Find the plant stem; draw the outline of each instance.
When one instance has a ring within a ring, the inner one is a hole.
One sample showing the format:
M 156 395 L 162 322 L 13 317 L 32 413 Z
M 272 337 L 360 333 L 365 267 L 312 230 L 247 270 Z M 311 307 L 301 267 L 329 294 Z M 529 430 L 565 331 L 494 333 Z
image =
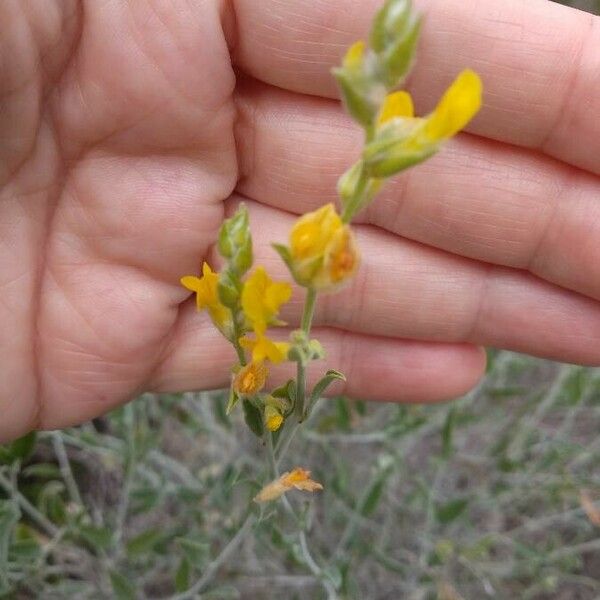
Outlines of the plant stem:
M 52 445 L 59 464 L 61 475 L 66 486 L 71 500 L 85 511 L 85 507 L 71 468 L 69 460 L 61 434 L 58 430 L 51 432 Z
M 234 346 L 241 366 L 245 366 L 246 364 L 246 358 L 243 350 L 241 346 L 240 345 L 238 340 L 234 341 Z
M 298 421 L 302 422 L 304 418 L 304 410 L 306 390 L 306 366 L 300 359 L 297 363 L 296 389 L 295 410 L 295 414 Z M 306 337 L 309 338 L 314 313 L 317 295 L 316 289 L 308 288 L 301 322 L 301 328 Z

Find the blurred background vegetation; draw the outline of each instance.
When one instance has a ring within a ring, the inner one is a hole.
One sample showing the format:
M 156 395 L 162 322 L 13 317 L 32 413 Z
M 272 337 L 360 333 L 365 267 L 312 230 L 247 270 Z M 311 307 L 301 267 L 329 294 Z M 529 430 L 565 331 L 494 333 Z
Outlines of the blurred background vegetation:
M 322 574 L 315 576 L 294 524 L 279 505 L 268 508 L 231 557 L 215 570 L 213 562 L 235 535 L 263 475 L 264 451 L 237 415 L 226 417 L 224 393 L 195 393 L 143 397 L 105 417 L 71 430 L 33 434 L 0 449 L 0 598 L 165 599 L 200 598 L 185 590 L 202 588 L 204 599 L 318 599 L 334 587 L 339 598 L 390 600 L 531 599 L 586 600 L 600 598 L 600 370 L 557 364 L 507 352 L 490 351 L 488 376 L 475 391 L 454 403 L 438 406 L 409 406 L 365 403 L 339 398 L 321 403 L 295 443 L 290 462 L 313 467 L 313 475 L 326 489 L 314 498 L 290 494 Z M 600 14 L 600 1 L 563 2 Z

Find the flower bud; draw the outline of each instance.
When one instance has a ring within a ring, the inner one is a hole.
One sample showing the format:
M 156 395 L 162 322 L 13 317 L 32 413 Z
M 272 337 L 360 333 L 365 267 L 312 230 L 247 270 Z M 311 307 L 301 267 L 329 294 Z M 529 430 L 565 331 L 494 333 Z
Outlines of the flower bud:
M 252 248 L 252 240 L 249 225 L 249 219 L 247 209 L 242 203 L 234 215 L 230 218 L 224 221 L 219 231 L 218 244 L 219 253 L 228 260 L 229 266 L 237 277 L 241 278 L 247 270 L 251 267 L 253 259 Z
M 360 41 L 352 45 L 345 55 L 341 68 L 334 68 L 332 72 L 340 87 L 344 103 L 351 116 L 359 123 L 365 127 L 371 126 L 377 111 L 378 106 L 385 92 L 380 83 L 377 76 L 377 66 L 373 58 L 373 54 L 368 51 L 364 42 Z
M 276 245 L 275 247 L 285 261 L 298 284 L 321 291 L 329 292 L 337 290 L 355 274 L 360 260 L 353 233 L 349 226 L 343 223 L 332 204 L 328 204 L 317 210 L 306 214 L 299 218 L 291 231 L 289 247 Z
M 376 16 L 370 35 L 370 44 L 372 48 L 378 55 L 381 70 L 386 87 L 392 89 L 398 86 L 407 75 L 412 65 L 419 34 L 421 21 L 413 12 L 411 0 L 388 0 Z

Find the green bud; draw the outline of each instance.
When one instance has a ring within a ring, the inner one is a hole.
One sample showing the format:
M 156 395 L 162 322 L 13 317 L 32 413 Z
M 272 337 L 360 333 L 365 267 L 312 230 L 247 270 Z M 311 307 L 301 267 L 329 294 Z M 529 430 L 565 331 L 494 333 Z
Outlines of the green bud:
M 422 20 L 419 17 L 411 21 L 404 35 L 396 40 L 384 54 L 383 61 L 386 83 L 389 89 L 396 88 L 406 77 L 410 71 L 413 65 L 416 48 L 419 37 Z
M 333 70 L 333 74 L 337 81 L 341 90 L 344 103 L 349 113 L 357 122 L 365 127 L 371 126 L 375 118 L 379 106 L 374 102 L 372 90 L 373 86 L 373 82 L 369 82 L 366 78 L 353 74 L 349 73 L 347 69 L 341 68 L 337 68 Z
M 370 45 L 375 52 L 382 52 L 394 37 L 396 32 L 404 30 L 412 9 L 412 4 L 411 0 L 387 0 L 384 6 L 375 16 L 370 36 Z
M 229 261 L 229 265 L 235 272 L 238 277 L 242 277 L 247 272 L 251 266 L 253 261 L 252 246 L 252 240 L 249 225 L 248 211 L 244 204 L 241 204 L 235 214 L 230 218 L 224 221 L 219 231 L 218 244 L 218 249 L 220 254 Z
M 421 18 L 414 13 L 411 0 L 388 0 L 380 11 L 376 15 L 370 36 L 370 45 L 372 49 L 378 56 L 380 77 L 389 91 L 397 87 L 407 75 L 412 65 L 420 30 Z

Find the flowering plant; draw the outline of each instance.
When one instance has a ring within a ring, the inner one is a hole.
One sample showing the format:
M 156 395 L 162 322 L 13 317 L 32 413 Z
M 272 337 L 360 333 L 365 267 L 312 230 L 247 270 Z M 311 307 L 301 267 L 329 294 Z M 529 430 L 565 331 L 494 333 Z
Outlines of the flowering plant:
M 345 380 L 343 373 L 328 370 L 310 391 L 306 386 L 306 369 L 309 363 L 323 358 L 324 350 L 319 341 L 311 338 L 311 325 L 318 294 L 338 293 L 357 272 L 360 264 L 360 253 L 351 224 L 356 215 L 372 202 L 386 179 L 433 156 L 443 143 L 465 127 L 481 107 L 482 83 L 475 72 L 466 70 L 459 74 L 431 113 L 423 117 L 416 117 L 412 99 L 408 92 L 400 89 L 412 66 L 422 20 L 413 12 L 410 0 L 387 0 L 376 16 L 368 41 L 357 41 L 347 52 L 340 67 L 333 70 L 346 109 L 364 131 L 364 147 L 360 157 L 339 179 L 340 211 L 331 203 L 299 217 L 290 232 L 287 244 L 275 243 L 273 247 L 287 266 L 294 281 L 306 291 L 300 330 L 292 332 L 288 341 L 276 341 L 272 336 L 272 329 L 283 324 L 278 317 L 281 306 L 290 300 L 292 289 L 289 283 L 273 281 L 263 266 L 253 266 L 252 240 L 247 211 L 243 204 L 221 227 L 217 247 L 225 265 L 218 274 L 204 262 L 201 277 L 185 276 L 180 282 L 195 294 L 198 309 L 207 311 L 214 324 L 235 349 L 238 361 L 232 366 L 228 413 L 241 403 L 247 425 L 268 447 L 273 480 L 254 498 L 259 502 L 274 500 L 290 489 L 313 491 L 322 487 L 310 479 L 310 471 L 298 468 L 279 476 L 278 465 L 299 425 L 308 417 L 316 401 L 335 380 Z M 267 384 L 270 366 L 285 361 L 296 363 L 296 376 L 278 387 L 269 389 Z

